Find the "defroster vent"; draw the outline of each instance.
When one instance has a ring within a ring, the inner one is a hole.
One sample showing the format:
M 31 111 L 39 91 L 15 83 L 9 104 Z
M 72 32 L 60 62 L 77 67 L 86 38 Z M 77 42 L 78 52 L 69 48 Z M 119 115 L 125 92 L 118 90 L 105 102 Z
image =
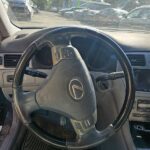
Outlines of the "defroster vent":
M 145 66 L 146 64 L 145 55 L 137 54 L 127 54 L 128 57 L 130 61 L 132 66 Z
M 21 56 L 20 54 L 5 54 L 4 57 L 4 67 L 12 68 L 16 67 L 17 64 Z

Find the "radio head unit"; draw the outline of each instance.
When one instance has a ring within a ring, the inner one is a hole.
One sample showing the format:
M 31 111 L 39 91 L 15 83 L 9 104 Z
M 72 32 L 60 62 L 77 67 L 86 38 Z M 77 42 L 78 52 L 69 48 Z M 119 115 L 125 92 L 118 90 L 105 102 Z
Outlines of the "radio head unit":
M 134 69 L 134 75 L 135 81 L 136 91 L 139 91 L 150 92 L 150 69 Z

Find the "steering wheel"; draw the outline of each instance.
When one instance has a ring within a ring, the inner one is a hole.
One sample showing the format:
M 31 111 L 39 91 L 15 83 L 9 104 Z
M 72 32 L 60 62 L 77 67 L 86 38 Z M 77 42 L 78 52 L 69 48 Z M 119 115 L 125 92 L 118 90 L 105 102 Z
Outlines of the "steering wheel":
M 13 85 L 13 97 L 14 105 L 19 117 L 25 126 L 40 138 L 49 144 L 61 149 L 65 148 L 72 149 L 84 149 L 93 147 L 107 140 L 120 129 L 127 119 L 132 108 L 134 102 L 135 94 L 133 75 L 132 69 L 128 59 L 120 46 L 111 38 L 95 29 L 86 28 L 82 27 L 62 27 L 48 32 L 37 39 L 26 49 L 19 62 L 16 68 Z M 70 39 L 77 35 L 81 35 L 87 37 L 91 37 L 96 38 L 100 41 L 110 46 L 116 55 L 122 67 L 124 74 L 126 85 L 126 92 L 125 96 L 124 103 L 119 114 L 113 123 L 112 123 L 102 131 L 98 131 L 95 126 L 97 119 L 97 107 L 96 96 L 94 87 L 92 79 L 85 63 L 81 57 L 77 49 L 70 44 Z M 55 139 L 49 135 L 39 129 L 33 124 L 30 114 L 34 111 L 42 109 L 56 112 L 69 118 L 72 125 L 77 136 L 74 141 L 60 141 Z M 53 64 L 53 67 L 45 82 L 34 92 L 24 93 L 22 87 L 23 78 L 25 71 L 26 66 L 30 60 L 40 48 L 43 44 L 47 44 L 51 48 Z

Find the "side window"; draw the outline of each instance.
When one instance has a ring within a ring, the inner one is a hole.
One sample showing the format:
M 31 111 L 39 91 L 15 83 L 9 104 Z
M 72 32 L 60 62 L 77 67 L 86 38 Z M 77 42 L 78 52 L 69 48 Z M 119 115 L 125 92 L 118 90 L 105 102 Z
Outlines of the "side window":
M 140 9 L 136 9 L 138 10 L 135 10 L 132 12 L 128 14 L 127 18 L 141 18 L 141 14 L 142 10 Z
M 143 10 L 141 17 L 143 19 L 150 19 L 150 10 L 148 9 L 144 9 L 146 10 Z

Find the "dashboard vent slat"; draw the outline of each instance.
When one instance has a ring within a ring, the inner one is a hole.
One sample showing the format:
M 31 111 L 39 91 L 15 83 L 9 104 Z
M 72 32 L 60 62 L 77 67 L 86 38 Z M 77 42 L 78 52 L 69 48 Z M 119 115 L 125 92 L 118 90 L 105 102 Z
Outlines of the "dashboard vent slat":
M 4 57 L 0 56 L 0 65 L 4 64 L 3 63 L 3 58 Z
M 132 66 L 145 66 L 146 64 L 145 55 L 137 54 L 127 54 L 128 57 L 130 61 Z
M 4 55 L 4 67 L 12 68 L 16 67 L 17 64 L 21 56 L 20 54 L 8 54 Z

